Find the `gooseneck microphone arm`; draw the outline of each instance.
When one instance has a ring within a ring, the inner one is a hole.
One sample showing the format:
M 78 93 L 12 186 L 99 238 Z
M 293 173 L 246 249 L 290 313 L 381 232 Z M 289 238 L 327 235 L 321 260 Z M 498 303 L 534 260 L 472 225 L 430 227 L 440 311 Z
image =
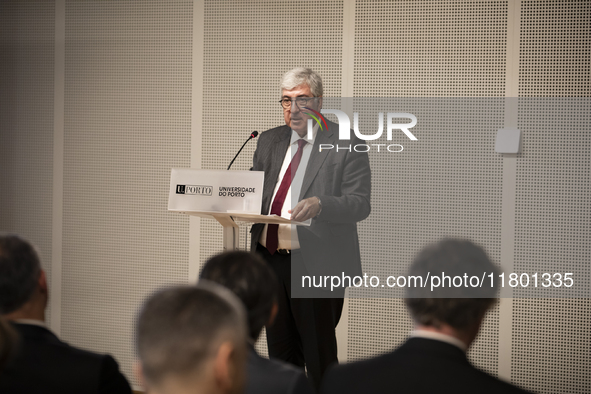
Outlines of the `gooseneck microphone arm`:
M 246 144 L 252 139 L 257 137 L 258 135 L 258 131 L 253 131 L 250 135 L 248 139 L 246 140 L 229 165 L 227 169 L 228 170 L 230 170 L 230 168 L 240 153 L 243 149 Z

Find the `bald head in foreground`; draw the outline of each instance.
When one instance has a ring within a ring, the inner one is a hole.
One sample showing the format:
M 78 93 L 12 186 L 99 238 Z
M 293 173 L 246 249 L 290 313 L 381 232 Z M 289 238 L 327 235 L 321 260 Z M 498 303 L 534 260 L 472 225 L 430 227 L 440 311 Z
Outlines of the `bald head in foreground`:
M 405 301 L 416 326 L 409 339 L 394 351 L 369 360 L 338 366 L 328 371 L 320 393 L 329 394 L 354 393 L 374 394 L 383 393 L 526 393 L 526 391 L 496 378 L 474 367 L 467 359 L 466 352 L 477 336 L 485 314 L 496 302 L 496 287 L 486 287 L 475 289 L 451 286 L 446 289 L 438 288 L 433 291 L 428 287 L 407 288 Z M 492 274 L 496 276 L 499 271 L 482 248 L 467 240 L 445 239 L 423 249 L 415 258 L 407 275 L 426 277 L 431 274 L 454 276 Z
M 239 300 L 228 290 L 215 284 L 202 282 L 197 286 L 180 286 L 168 288 L 158 291 L 146 301 L 138 317 L 136 331 L 138 360 L 136 372 L 146 391 L 152 394 L 183 394 L 187 393 L 228 394 L 241 393 L 244 385 L 247 333 L 245 312 Z

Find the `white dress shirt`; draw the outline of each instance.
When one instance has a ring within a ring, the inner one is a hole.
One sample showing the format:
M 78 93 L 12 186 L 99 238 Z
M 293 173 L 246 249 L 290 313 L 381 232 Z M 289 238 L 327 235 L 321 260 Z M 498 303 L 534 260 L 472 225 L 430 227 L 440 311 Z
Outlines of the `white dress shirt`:
M 291 215 L 287 210 L 292 210 L 299 201 L 299 197 L 301 190 L 306 169 L 312 150 L 318 129 L 317 123 L 313 128 L 313 137 L 310 141 L 306 137 L 302 138 L 308 143 L 303 146 L 302 156 L 297 170 L 289 188 L 281 211 L 281 216 L 289 219 Z M 280 224 L 278 230 L 278 249 L 299 249 L 300 245 L 295 225 L 284 224 Z M 296 132 L 292 130 L 290 145 L 286 153 L 276 185 L 273 193 L 273 197 L 271 201 L 271 206 L 289 165 L 298 148 L 298 142 L 301 138 Z M 266 243 L 268 224 L 266 224 L 262 232 L 259 242 L 261 245 L 266 247 Z
M 17 323 L 21 324 L 34 325 L 39 326 L 45 328 L 49 329 L 48 328 L 45 322 L 40 320 L 32 319 L 15 319 L 14 322 Z
M 449 335 L 444 334 L 431 331 L 417 329 L 411 332 L 410 337 L 424 338 L 436 340 L 448 343 L 455 346 L 459 348 L 464 352 L 466 352 L 467 348 L 466 344 L 457 338 Z

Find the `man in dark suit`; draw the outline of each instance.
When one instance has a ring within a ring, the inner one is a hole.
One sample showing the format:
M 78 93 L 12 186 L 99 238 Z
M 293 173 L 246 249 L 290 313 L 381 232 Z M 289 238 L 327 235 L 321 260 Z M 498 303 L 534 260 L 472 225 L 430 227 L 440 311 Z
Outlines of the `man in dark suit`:
M 0 374 L 0 393 L 131 393 L 130 385 L 121 373 L 115 360 L 110 355 L 101 355 L 72 347 L 61 341 L 45 326 L 45 310 L 48 299 L 48 289 L 45 272 L 41 268 L 38 255 L 30 244 L 17 236 L 3 234 L 0 238 L 0 315 L 10 321 L 19 335 L 19 346 L 15 355 Z
M 406 304 L 415 323 L 415 329 L 408 340 L 393 352 L 369 360 L 338 366 L 328 371 L 322 384 L 322 394 L 360 393 L 369 394 L 390 393 L 527 393 L 522 389 L 500 380 L 472 366 L 466 356 L 466 351 L 477 336 L 483 319 L 487 311 L 495 302 L 496 287 L 484 284 L 482 288 L 471 288 L 463 285 L 456 287 L 449 284 L 447 288 L 440 287 L 430 290 L 430 283 L 425 287 L 407 287 Z M 466 240 L 445 239 L 428 247 L 418 254 L 411 266 L 408 276 L 421 276 L 425 279 L 428 274 L 453 278 L 457 276 L 470 278 L 477 275 L 480 280 L 483 274 L 497 276 L 498 271 L 482 248 Z
M 302 283 L 305 277 L 350 276 L 362 275 L 356 223 L 366 218 L 370 212 L 371 175 L 367 153 L 354 151 L 351 147 L 361 141 L 355 137 L 351 140 L 339 141 L 338 124 L 320 122 L 313 126 L 312 139 L 308 139 L 308 122 L 321 111 L 323 90 L 321 77 L 310 69 L 297 68 L 286 72 L 281 81 L 282 96 L 281 101 L 286 125 L 261 133 L 253 159 L 253 170 L 264 171 L 264 181 L 262 214 L 277 214 L 299 222 L 311 219 L 311 226 L 271 225 L 257 224 L 252 227 L 251 248 L 261 254 L 275 272 L 280 282 L 279 309 L 275 324 L 267 329 L 267 340 L 270 356 L 304 367 L 313 383 L 318 387 L 323 373 L 330 364 L 338 361 L 335 328 L 339 321 L 343 304 L 344 286 L 336 290 L 311 288 Z M 339 145 L 341 149 L 327 149 Z
M 259 336 L 265 324 L 271 326 L 277 311 L 277 298 L 278 282 L 273 272 L 268 266 L 258 255 L 240 251 L 225 253 L 215 256 L 207 261 L 202 270 L 200 278 L 217 283 L 231 290 L 244 304 L 247 312 L 249 335 L 249 353 L 247 361 L 247 369 L 245 394 L 312 394 L 313 390 L 302 369 L 280 361 L 261 357 L 254 348 L 254 344 Z

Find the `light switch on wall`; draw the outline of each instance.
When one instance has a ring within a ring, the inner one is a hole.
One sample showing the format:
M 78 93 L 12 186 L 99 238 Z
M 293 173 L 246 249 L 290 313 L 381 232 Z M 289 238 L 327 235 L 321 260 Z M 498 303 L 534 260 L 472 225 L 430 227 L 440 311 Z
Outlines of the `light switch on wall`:
M 496 140 L 495 151 L 498 153 L 520 153 L 521 143 L 520 139 L 521 133 L 519 129 L 511 128 L 504 128 L 498 130 Z

